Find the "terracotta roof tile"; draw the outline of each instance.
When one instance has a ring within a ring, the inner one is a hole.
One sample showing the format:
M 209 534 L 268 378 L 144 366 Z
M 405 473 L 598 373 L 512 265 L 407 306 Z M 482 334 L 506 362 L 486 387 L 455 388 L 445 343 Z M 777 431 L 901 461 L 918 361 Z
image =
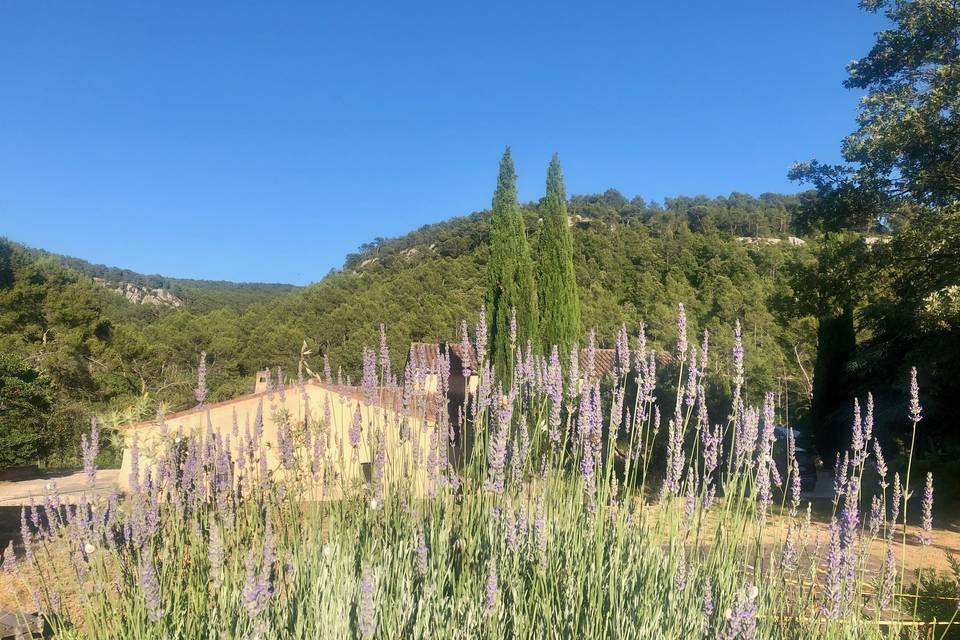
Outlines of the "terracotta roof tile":
M 457 343 L 436 343 L 412 342 L 408 358 L 418 368 L 428 373 L 434 373 L 438 372 L 438 366 L 441 350 L 444 346 L 448 349 L 451 359 L 451 373 L 461 373 L 463 368 L 476 369 L 476 364 L 475 352 L 472 345 L 465 354 L 461 344 Z

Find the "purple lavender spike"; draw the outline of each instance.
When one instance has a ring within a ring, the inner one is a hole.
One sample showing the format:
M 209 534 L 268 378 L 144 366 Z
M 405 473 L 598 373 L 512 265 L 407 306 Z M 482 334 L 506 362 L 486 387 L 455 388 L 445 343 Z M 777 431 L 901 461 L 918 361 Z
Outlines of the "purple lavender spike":
M 681 364 L 685 362 L 687 355 L 688 346 L 687 327 L 687 319 L 683 303 L 678 303 L 677 330 L 678 335 L 677 344 L 677 356 L 678 360 Z
M 921 504 L 922 520 L 921 530 L 917 535 L 920 543 L 925 546 L 929 546 L 932 541 L 932 515 L 934 495 L 933 482 L 933 475 L 929 471 L 926 476 L 926 483 Z
M 386 331 L 384 323 L 380 323 L 379 361 L 383 380 L 389 380 L 391 377 L 391 365 L 389 349 L 387 341 Z
M 206 384 L 207 372 L 207 363 L 206 361 L 207 355 L 206 351 L 202 351 L 200 355 L 199 363 L 197 371 L 197 385 L 195 389 L 195 398 L 197 402 L 197 406 L 203 406 L 208 395 L 207 382 Z
M 497 605 L 499 589 L 499 582 L 495 557 L 491 556 L 488 565 L 488 573 L 485 590 L 485 615 L 490 616 L 495 613 Z
M 754 586 L 741 590 L 736 594 L 732 607 L 726 613 L 726 622 L 719 636 L 719 640 L 751 640 L 755 637 L 757 624 L 757 611 L 756 598 L 759 590 Z
M 87 479 L 88 483 L 91 487 L 95 484 L 97 471 L 96 464 L 96 458 L 99 452 L 99 435 L 98 424 L 96 418 L 92 416 L 89 439 L 85 433 L 81 437 L 81 445 L 83 466 Z
M 428 569 L 428 552 L 424 532 L 422 528 L 418 528 L 415 533 L 415 548 L 416 564 L 419 575 L 422 577 L 426 576 Z
M 364 348 L 363 353 L 363 368 L 361 382 L 364 400 L 369 404 L 374 404 L 377 400 L 377 389 L 378 385 L 377 378 L 377 363 L 376 354 L 372 349 Z
M 917 378 L 917 372 L 916 367 L 911 367 L 910 398 L 910 409 L 909 413 L 911 421 L 915 423 L 915 424 L 922 420 L 922 410 L 919 399 L 919 388 Z
M 360 591 L 359 624 L 361 635 L 365 640 L 369 640 L 375 636 L 378 625 L 377 621 L 376 588 L 376 577 L 373 571 L 368 567 L 364 567 L 361 578 Z
M 618 332 L 615 347 L 615 376 L 618 378 L 625 376 L 629 373 L 630 365 L 630 358 L 629 339 L 625 323 L 622 323 Z
M 333 383 L 330 361 L 328 353 L 324 353 L 323 358 L 323 370 L 324 380 L 327 385 L 332 385 Z
M 159 582 L 154 563 L 152 558 L 148 552 L 142 562 L 140 575 L 145 604 L 149 619 L 153 622 L 157 622 L 163 617 L 165 613 L 161 605 L 161 595 Z
M 487 350 L 488 330 L 486 316 L 486 310 L 485 306 L 481 306 L 475 332 L 476 352 L 478 361 L 478 365 L 482 364 L 486 361 Z

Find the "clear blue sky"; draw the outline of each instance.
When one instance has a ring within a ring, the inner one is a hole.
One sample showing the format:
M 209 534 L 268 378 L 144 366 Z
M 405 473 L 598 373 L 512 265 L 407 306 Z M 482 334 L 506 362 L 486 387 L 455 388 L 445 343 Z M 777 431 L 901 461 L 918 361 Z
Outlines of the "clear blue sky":
M 376 236 L 394 236 L 430 222 L 488 207 L 503 146 L 512 145 L 524 201 L 540 197 L 550 154 L 559 151 L 570 194 L 617 188 L 629 197 L 797 191 L 784 174 L 797 159 L 839 160 L 839 140 L 853 128 L 857 95 L 841 87 L 846 62 L 867 52 L 882 20 L 857 9 L 855 0 L 570 3 L 550 2 L 230 3 L 34 2 L 0 2 L 0 234 L 34 246 L 136 271 L 182 277 L 307 283 L 340 266 L 346 253 Z

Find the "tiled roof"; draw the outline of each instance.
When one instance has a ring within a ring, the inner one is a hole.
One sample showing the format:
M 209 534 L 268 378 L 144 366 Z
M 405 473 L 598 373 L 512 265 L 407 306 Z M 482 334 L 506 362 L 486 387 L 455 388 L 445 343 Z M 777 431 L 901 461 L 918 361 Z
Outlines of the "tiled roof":
M 422 370 L 431 373 L 436 373 L 442 344 L 438 343 L 412 342 L 409 358 L 413 360 L 414 364 Z M 603 348 L 594 348 L 594 376 L 599 379 L 613 372 L 616 355 L 615 349 Z M 475 354 L 472 345 L 464 363 L 461 344 L 447 343 L 446 346 L 449 350 L 451 355 L 451 371 L 458 374 L 463 366 L 469 366 L 472 370 L 476 370 L 475 361 Z M 656 358 L 659 365 L 666 365 L 672 361 L 672 355 L 666 351 L 656 351 Z M 588 349 L 582 348 L 579 354 L 579 364 L 581 373 L 585 373 L 588 357 Z
M 592 374 L 596 379 L 600 379 L 613 371 L 616 353 L 614 349 L 608 349 L 594 348 L 594 370 Z M 588 364 L 588 349 L 584 348 L 580 350 L 579 359 L 579 365 L 581 374 L 586 376 Z
M 417 368 L 428 373 L 437 373 L 439 357 L 444 345 L 449 351 L 451 362 L 451 371 L 458 374 L 465 368 L 476 369 L 476 361 L 474 349 L 471 345 L 465 354 L 461 344 L 457 343 L 449 343 L 445 345 L 438 343 L 413 342 L 410 349 L 409 358 Z

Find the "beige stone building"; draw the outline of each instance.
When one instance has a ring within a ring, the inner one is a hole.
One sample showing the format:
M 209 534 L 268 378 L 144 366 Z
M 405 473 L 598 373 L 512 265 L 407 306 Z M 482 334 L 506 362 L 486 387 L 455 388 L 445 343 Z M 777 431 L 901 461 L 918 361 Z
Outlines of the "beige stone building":
M 281 468 L 278 433 L 283 422 L 291 424 L 294 431 L 310 428 L 315 438 L 322 420 L 326 443 L 324 481 L 335 488 L 323 497 L 337 498 L 349 486 L 369 479 L 377 437 L 384 437 L 386 482 L 411 481 L 422 489 L 425 478 L 421 459 L 430 445 L 434 421 L 420 416 L 403 417 L 399 400 L 384 390 L 375 404 L 366 402 L 358 388 L 324 384 L 316 380 L 306 380 L 302 390 L 296 386 L 287 387 L 284 392 L 263 390 L 267 378 L 259 373 L 255 393 L 164 416 L 163 421 L 151 420 L 121 427 L 125 443 L 119 482 L 121 490 L 128 491 L 131 485 L 132 454 L 135 442 L 138 454 L 138 465 L 141 477 L 174 438 L 203 438 L 212 431 L 229 440 L 234 459 L 238 459 L 258 411 L 262 411 L 262 442 L 269 470 L 280 478 L 287 472 Z M 356 450 L 350 444 L 349 431 L 358 408 L 361 416 L 361 443 Z M 402 431 L 409 435 L 403 442 L 399 437 Z

